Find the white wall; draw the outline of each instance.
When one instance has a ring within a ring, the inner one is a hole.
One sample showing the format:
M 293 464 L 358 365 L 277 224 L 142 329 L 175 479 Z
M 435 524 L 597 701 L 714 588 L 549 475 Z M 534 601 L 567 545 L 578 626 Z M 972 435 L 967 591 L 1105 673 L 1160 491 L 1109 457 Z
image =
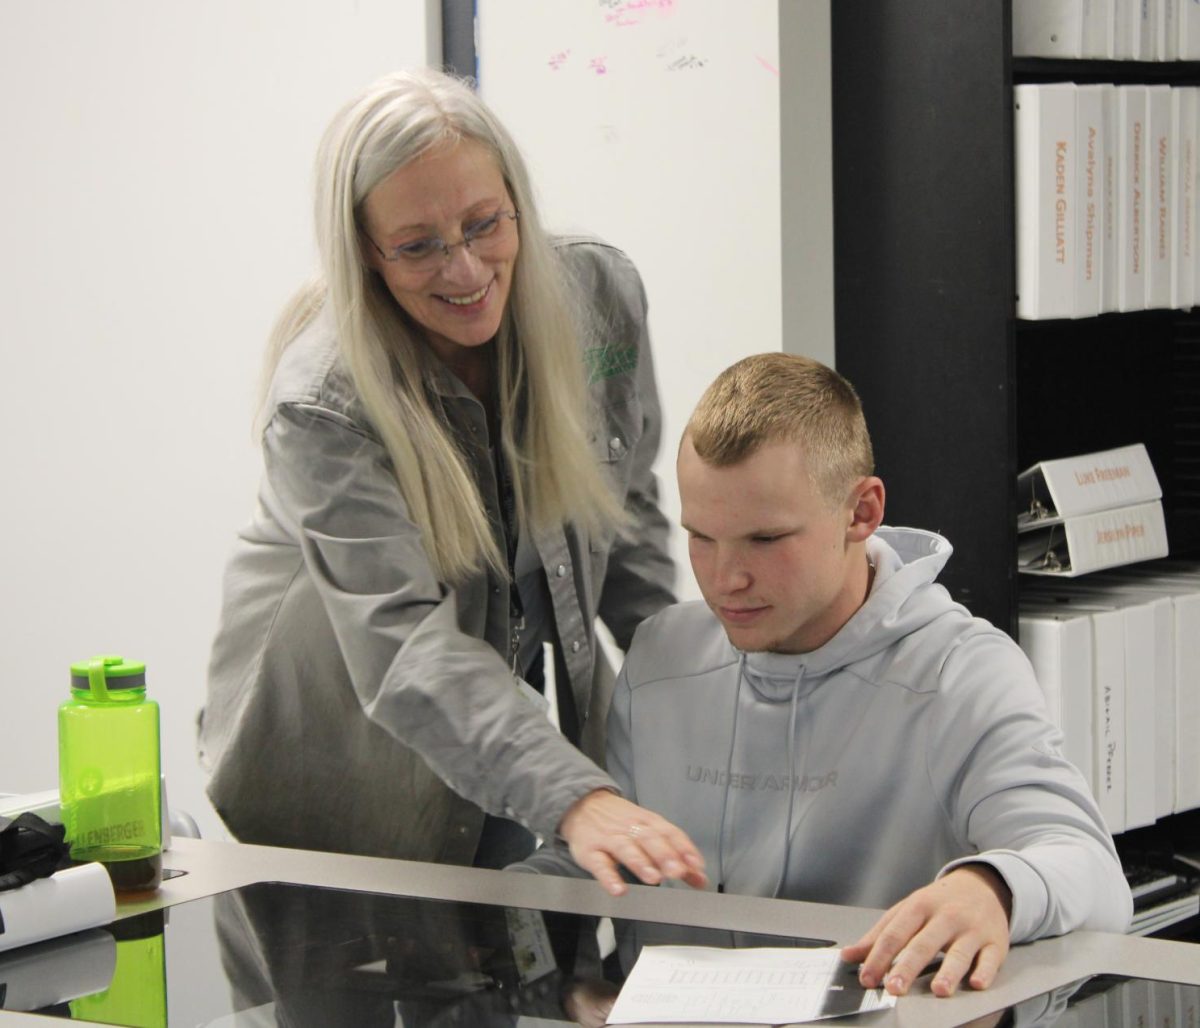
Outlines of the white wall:
M 56 783 L 56 707 L 67 695 L 67 665 L 98 652 L 118 652 L 147 662 L 151 691 L 163 707 L 163 755 L 174 804 L 193 811 L 207 836 L 222 834 L 204 797 L 193 745 L 226 552 L 252 508 L 259 464 L 250 429 L 261 351 L 270 323 L 289 293 L 311 269 L 310 166 L 318 135 L 340 101 L 385 70 L 437 60 L 437 0 L 211 0 L 186 7 L 157 0 L 0 0 L 0 306 L 7 391 L 0 409 L 0 449 L 5 477 L 0 533 L 5 546 L 0 583 L 0 637 L 9 652 L 0 792 L 38 791 Z M 744 353 L 784 347 L 832 360 L 829 182 L 828 0 L 673 0 L 674 17 L 615 29 L 629 36 L 604 38 L 601 25 L 570 40 L 584 72 L 574 86 L 581 107 L 555 109 L 552 93 L 506 96 L 488 72 L 505 66 L 525 74 L 564 45 L 549 40 L 567 8 L 578 18 L 639 5 L 610 0 L 552 0 L 521 21 L 515 0 L 480 0 L 481 9 L 501 3 L 522 33 L 482 62 L 484 91 L 526 146 L 547 208 L 558 223 L 582 225 L 627 248 L 645 276 L 666 422 L 661 472 L 670 515 L 677 516 L 672 454 L 681 426 L 700 392 L 717 371 Z M 664 73 L 656 88 L 619 73 L 622 48 L 651 72 L 691 53 L 706 64 Z M 586 80 L 589 60 L 609 56 L 611 76 Z M 731 108 L 722 74 L 756 105 Z M 692 589 L 681 538 L 675 533 L 685 592 Z M 780 82 L 789 90 L 780 154 Z M 802 327 L 813 348 L 795 345 L 792 326 Z M 789 138 L 802 141 L 803 161 L 789 157 Z M 492 37 L 484 19 L 481 52 Z
M 4 551 L 0 585 L 1 639 L 9 656 L 0 791 L 37 791 L 57 784 L 55 707 L 67 696 L 68 664 L 101 651 L 146 661 L 151 693 L 163 706 L 163 760 L 172 803 L 195 812 L 206 835 L 219 834 L 194 756 L 194 717 L 203 700 L 208 651 L 217 615 L 221 567 L 234 534 L 251 512 L 259 464 L 250 429 L 260 357 L 269 326 L 288 295 L 312 269 L 310 170 L 318 135 L 342 100 L 382 72 L 427 60 L 425 0 L 213 0 L 185 5 L 152 0 L 0 0 L 0 305 L 5 376 L 0 421 L 4 491 L 0 522 Z

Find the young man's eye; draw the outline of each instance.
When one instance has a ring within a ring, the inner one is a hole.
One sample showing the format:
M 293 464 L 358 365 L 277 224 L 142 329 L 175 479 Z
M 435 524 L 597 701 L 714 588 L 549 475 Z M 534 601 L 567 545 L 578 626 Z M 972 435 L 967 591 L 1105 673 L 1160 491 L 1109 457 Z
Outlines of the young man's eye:
M 757 544 L 766 544 L 778 541 L 785 537 L 782 535 L 761 535 L 752 537 L 752 541 Z

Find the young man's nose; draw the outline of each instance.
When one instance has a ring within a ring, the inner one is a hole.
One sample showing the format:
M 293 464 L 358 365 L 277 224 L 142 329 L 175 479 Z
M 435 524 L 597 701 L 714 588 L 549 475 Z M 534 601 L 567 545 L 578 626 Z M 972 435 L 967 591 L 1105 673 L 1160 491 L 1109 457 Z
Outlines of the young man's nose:
M 715 574 L 720 591 L 726 593 L 736 592 L 746 588 L 751 582 L 752 578 L 740 553 L 732 550 L 727 550 L 723 552 L 719 551 L 716 559 Z

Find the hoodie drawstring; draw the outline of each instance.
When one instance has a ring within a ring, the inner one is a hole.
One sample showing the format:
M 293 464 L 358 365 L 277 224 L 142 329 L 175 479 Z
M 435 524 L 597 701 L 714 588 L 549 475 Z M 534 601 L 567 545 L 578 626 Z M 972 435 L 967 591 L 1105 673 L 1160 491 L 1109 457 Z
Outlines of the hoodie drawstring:
M 792 817 L 797 776 L 796 767 L 795 739 L 799 696 L 804 679 L 804 665 L 800 666 L 793 687 L 790 707 L 787 742 L 789 779 L 789 788 L 784 837 L 783 857 L 778 880 L 771 896 L 777 899 L 785 883 L 792 841 Z M 717 891 L 723 894 L 725 887 L 724 862 L 725 830 L 732 773 L 732 762 L 736 741 L 740 694 L 747 654 L 740 653 L 734 696 L 734 708 L 731 732 L 725 772 L 725 783 L 717 841 Z
M 734 708 L 730 741 L 727 757 L 725 784 L 718 835 L 717 858 L 717 893 L 724 893 L 724 869 L 723 858 L 725 827 L 732 769 L 732 761 L 735 745 L 739 708 L 740 692 L 746 658 L 746 653 L 740 653 L 734 696 Z
M 790 858 L 790 850 L 792 842 L 792 819 L 796 779 L 795 748 L 795 735 L 799 693 L 804 675 L 804 666 L 801 665 L 794 683 L 790 708 L 788 739 L 789 792 L 787 804 L 783 856 L 779 877 L 772 893 L 772 898 L 778 898 L 783 887 Z

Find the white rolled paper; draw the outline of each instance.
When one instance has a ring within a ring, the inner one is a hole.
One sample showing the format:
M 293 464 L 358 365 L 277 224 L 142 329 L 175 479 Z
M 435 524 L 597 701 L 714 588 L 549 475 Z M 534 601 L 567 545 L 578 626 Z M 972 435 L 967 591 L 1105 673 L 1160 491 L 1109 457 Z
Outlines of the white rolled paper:
M 97 863 L 89 863 L 60 871 L 47 878 L 38 879 L 20 888 L 0 892 L 0 951 L 7 950 L 107 924 L 114 919 L 116 910 L 115 897 L 110 877 L 103 866 Z

